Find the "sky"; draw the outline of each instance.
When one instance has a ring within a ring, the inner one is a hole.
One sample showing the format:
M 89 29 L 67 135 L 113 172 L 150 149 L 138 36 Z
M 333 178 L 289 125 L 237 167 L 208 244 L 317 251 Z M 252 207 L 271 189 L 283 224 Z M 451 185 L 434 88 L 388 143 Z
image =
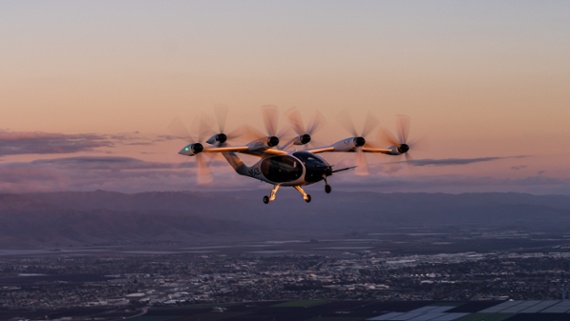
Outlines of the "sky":
M 410 138 L 421 142 L 412 148 L 413 161 L 405 164 L 402 158 L 367 154 L 371 174 L 364 178 L 352 172 L 338 173 L 329 179 L 335 190 L 371 190 L 383 192 L 523 192 L 537 194 L 570 194 L 570 89 L 570 2 L 564 1 L 218 1 L 0 1 L 0 189 L 1 193 L 106 190 L 130 193 L 145 191 L 272 189 L 269 185 L 235 174 L 228 165 L 216 158 L 210 165 L 215 182 L 207 186 L 197 185 L 195 161 L 176 154 L 187 142 L 172 137 L 171 120 L 180 118 L 197 138 L 196 117 L 214 118 L 214 106 L 224 105 L 229 109 L 226 130 L 248 124 L 263 130 L 261 106 L 269 104 L 279 106 L 281 128 L 287 127 L 286 111 L 296 107 L 307 123 L 318 110 L 327 122 L 314 138 L 324 146 L 350 136 L 337 119 L 348 111 L 356 127 L 361 129 L 369 112 L 379 120 L 378 127 L 394 132 L 396 115 L 408 115 L 411 120 Z M 332 165 L 341 166 L 353 162 L 354 154 L 323 154 Z M 367 137 L 369 141 L 379 141 L 378 130 Z M 242 136 L 234 144 L 247 143 Z M 256 160 L 245 158 L 250 165 Z

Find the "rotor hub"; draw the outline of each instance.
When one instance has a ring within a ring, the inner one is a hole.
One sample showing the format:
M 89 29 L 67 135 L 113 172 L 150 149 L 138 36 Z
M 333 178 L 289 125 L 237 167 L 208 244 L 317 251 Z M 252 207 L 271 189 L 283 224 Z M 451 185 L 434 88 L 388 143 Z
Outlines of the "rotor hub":
M 203 145 L 200 143 L 199 143 L 192 144 L 192 148 L 191 146 L 193 153 L 197 154 L 203 151 Z
M 216 141 L 218 141 L 220 143 L 224 143 L 226 142 L 228 137 L 227 136 L 226 134 L 222 133 L 216 135 Z
M 401 144 L 399 148 L 398 147 L 398 151 L 402 154 L 403 154 L 409 151 L 409 145 L 405 144 Z
M 356 147 L 360 147 L 365 145 L 366 141 L 364 137 L 356 137 L 354 140 L 354 142 L 356 146 Z
M 268 140 L 268 146 L 273 147 L 278 145 L 279 143 L 279 138 L 275 136 L 270 136 Z
M 311 136 L 308 134 L 304 134 L 300 136 L 300 143 L 302 144 L 306 144 L 310 142 L 311 140 Z

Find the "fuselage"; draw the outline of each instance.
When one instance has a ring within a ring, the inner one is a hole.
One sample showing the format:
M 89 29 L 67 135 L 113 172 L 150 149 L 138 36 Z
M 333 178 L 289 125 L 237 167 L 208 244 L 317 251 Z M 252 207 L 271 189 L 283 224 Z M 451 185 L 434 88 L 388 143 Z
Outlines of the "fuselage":
M 248 176 L 250 176 L 271 184 L 278 184 L 284 186 L 292 186 L 307 185 L 315 183 L 332 174 L 332 166 L 319 156 L 305 151 L 299 151 L 286 155 L 278 155 L 265 157 L 255 164 L 248 168 Z

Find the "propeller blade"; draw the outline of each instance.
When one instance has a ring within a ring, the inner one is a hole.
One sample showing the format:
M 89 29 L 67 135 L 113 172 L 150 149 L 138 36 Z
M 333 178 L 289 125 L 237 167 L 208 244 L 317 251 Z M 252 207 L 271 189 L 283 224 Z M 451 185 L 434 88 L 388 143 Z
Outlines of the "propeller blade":
M 198 185 L 202 185 L 209 184 L 213 182 L 213 178 L 206 159 L 205 160 L 205 155 L 201 154 L 197 154 L 199 155 L 196 155 L 197 177 L 197 181 Z
M 283 128 L 277 132 L 276 136 L 281 139 L 284 139 L 289 136 L 290 128 Z
M 422 137 L 412 139 L 408 144 L 410 147 L 410 149 L 419 150 L 420 150 L 424 151 L 429 149 L 430 148 L 429 143 L 429 141 L 426 136 L 422 136 Z
M 267 133 L 271 136 L 275 136 L 277 133 L 278 111 L 277 107 L 272 105 L 264 105 L 266 106 L 262 106 L 262 114 L 264 123 Z
M 195 141 L 186 127 L 179 117 L 175 117 L 171 122 L 168 127 L 168 131 L 174 136 L 188 143 L 192 143 L 195 142 Z
M 293 108 L 287 112 L 290 122 L 294 130 L 298 135 L 302 135 L 306 133 L 300 113 L 298 109 L 294 108 Z
M 364 126 L 362 131 L 362 135 L 360 136 L 367 137 L 373 129 L 377 126 L 379 122 L 377 118 L 370 112 L 368 112 L 367 115 Z
M 245 130 L 242 126 L 241 128 L 237 128 L 233 130 L 226 134 L 227 135 L 227 139 L 230 140 L 243 136 L 245 132 Z
M 207 134 L 207 136 L 222 134 L 226 135 L 226 140 L 229 140 L 237 138 L 244 134 L 244 128 L 237 128 L 227 133 L 226 132 L 226 126 L 228 114 L 228 110 L 227 106 L 223 105 L 215 105 L 214 108 L 216 126 L 213 126 L 213 123 L 212 119 L 204 116 L 202 118 L 203 122 L 207 125 L 202 125 L 205 129 L 208 125 L 207 130 L 203 131 L 202 135 Z M 217 128 L 216 130 L 212 130 L 212 128 Z
M 345 110 L 339 114 L 338 119 L 341 125 L 351 134 L 356 137 L 365 137 L 370 134 L 371 131 L 378 125 L 379 121 L 372 113 L 368 112 L 361 133 L 359 133 L 356 129 L 349 113 Z
M 410 124 L 410 117 L 403 115 L 398 115 L 396 120 L 397 136 L 399 137 L 396 137 L 387 130 L 386 129 L 382 129 L 380 137 L 382 141 L 386 142 L 392 146 L 398 147 L 403 144 L 411 145 L 408 143 L 408 139 Z
M 198 122 L 198 142 L 203 142 L 204 138 L 208 136 L 211 132 L 212 134 L 212 130 L 211 128 L 205 120 L 204 118 L 199 118 L 194 121 L 197 122 Z
M 294 108 L 288 112 L 288 116 L 292 126 L 295 132 L 299 135 L 307 134 L 311 135 L 316 132 L 321 128 L 324 121 L 324 117 L 321 113 L 317 111 L 309 125 L 306 128 L 303 124 L 302 118 L 298 109 Z
M 215 113 L 218 126 L 219 133 L 225 133 L 225 128 L 227 119 L 228 111 L 228 107 L 224 105 L 217 105 L 213 108 Z
M 306 131 L 309 135 L 311 135 L 317 132 L 321 129 L 325 121 L 324 116 L 318 111 L 317 110 L 313 118 Z
M 366 158 L 363 151 L 362 152 L 362 148 L 358 148 L 357 153 L 356 163 L 355 174 L 361 176 L 368 176 L 369 174 L 368 166 Z
M 194 119 L 194 129 L 197 122 L 199 130 L 198 130 L 200 137 L 196 140 L 191 136 L 188 130 L 179 117 L 175 117 L 168 126 L 169 131 L 173 133 L 176 136 L 184 140 L 189 144 L 202 142 L 202 138 L 209 129 L 207 124 L 202 119 Z M 205 155 L 200 153 L 200 154 L 195 155 L 197 180 L 198 184 L 208 184 L 214 181 L 213 180 Z M 173 165 L 173 168 L 179 168 L 186 167 L 185 162 L 183 162 L 178 165 Z
M 398 115 L 397 118 L 397 125 L 398 133 L 400 141 L 400 144 L 405 144 L 406 142 L 407 144 L 410 125 L 410 119 L 408 116 L 404 115 Z
M 251 140 L 255 140 L 266 136 L 268 136 L 259 130 L 249 125 L 245 125 L 243 126 L 244 130 L 244 133 L 247 139 Z
M 422 137 L 414 139 L 407 143 L 408 146 L 410 151 L 404 154 L 407 162 L 414 161 L 414 157 L 412 155 L 411 151 L 413 150 L 418 151 L 416 150 L 424 151 L 429 148 L 429 143 L 426 137 L 427 136 L 422 136 Z
M 385 142 L 387 145 L 396 147 L 400 145 L 400 143 L 396 137 L 391 133 L 387 130 L 383 128 L 380 133 L 380 141 Z
M 359 136 L 359 135 L 355 127 L 351 117 L 349 113 L 345 110 L 339 114 L 337 118 L 340 124 L 353 136 Z
M 411 151 L 416 150 L 418 146 L 422 145 L 421 142 L 426 140 L 424 136 L 424 138 L 416 139 L 412 141 L 408 141 L 409 135 L 410 125 L 411 121 L 409 117 L 405 115 L 398 115 L 396 123 L 397 131 L 398 138 L 397 138 L 385 129 L 382 130 L 381 137 L 391 145 L 398 149 L 400 155 L 404 156 L 407 162 L 412 161 Z
M 305 127 L 300 113 L 297 108 L 291 108 L 287 113 L 291 126 L 296 134 L 300 136 L 305 135 L 309 135 L 311 138 L 309 144 L 315 146 L 316 142 L 312 136 L 321 128 L 324 121 L 324 117 L 321 113 L 317 111 L 311 121 L 309 125 Z

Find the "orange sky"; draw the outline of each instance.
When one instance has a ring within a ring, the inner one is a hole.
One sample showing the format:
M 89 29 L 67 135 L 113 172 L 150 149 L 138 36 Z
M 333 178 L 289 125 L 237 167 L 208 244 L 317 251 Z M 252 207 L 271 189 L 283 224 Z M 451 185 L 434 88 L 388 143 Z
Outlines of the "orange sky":
M 261 129 L 260 105 L 275 104 L 283 111 L 296 105 L 308 120 L 316 109 L 324 113 L 328 124 L 319 134 L 319 141 L 329 143 L 348 136 L 335 121 L 338 114 L 348 108 L 357 126 L 363 123 L 366 112 L 371 111 L 392 131 L 396 113 L 412 117 L 412 137 L 428 136 L 430 147 L 413 154 L 415 158 L 432 160 L 498 158 L 462 165 L 415 167 L 413 171 L 396 171 L 395 177 L 447 177 L 452 174 L 474 179 L 500 177 L 534 184 L 530 178 L 553 178 L 562 186 L 570 181 L 569 153 L 570 121 L 570 4 L 563 1 L 534 2 L 522 1 L 461 3 L 447 2 L 345 2 L 341 1 L 281 2 L 246 1 L 235 3 L 133 1 L 111 2 L 39 2 L 3 1 L 0 5 L 0 104 L 2 112 L 0 130 L 12 132 L 40 132 L 70 135 L 87 134 L 108 135 L 137 133 L 137 145 L 128 142 L 65 153 L 17 154 L 4 152 L 0 157 L 3 166 L 15 162 L 31 162 L 38 159 L 90 156 L 130 157 L 149 162 L 177 162 L 178 142 L 140 144 L 165 134 L 172 118 L 179 115 L 190 126 L 195 116 L 211 112 L 212 106 L 221 103 L 230 107 L 229 127 L 253 122 Z M 568 188 L 549 187 L 548 192 L 570 193 Z M 369 157 L 370 163 L 381 164 L 392 160 Z M 530 192 L 545 192 L 540 186 Z M 184 185 L 163 188 L 185 189 Z

